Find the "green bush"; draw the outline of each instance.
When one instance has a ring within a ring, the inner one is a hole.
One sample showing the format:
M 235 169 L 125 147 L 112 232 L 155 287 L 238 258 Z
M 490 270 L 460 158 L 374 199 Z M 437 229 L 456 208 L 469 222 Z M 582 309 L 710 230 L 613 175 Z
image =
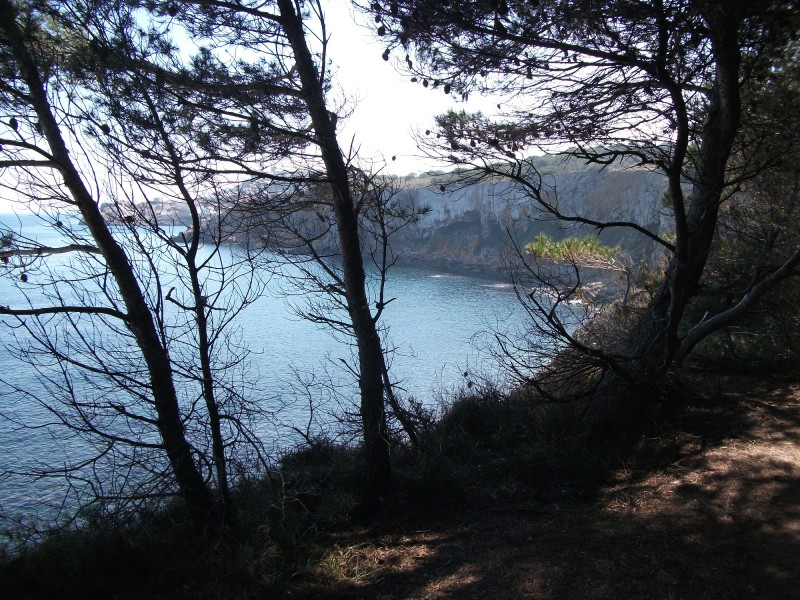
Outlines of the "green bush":
M 504 394 L 492 389 L 476 393 L 463 393 L 443 408 L 441 418 L 421 436 L 422 451 L 403 466 L 403 486 L 417 504 L 424 503 L 440 505 L 467 499 L 476 500 L 489 496 L 522 494 L 526 497 L 548 497 L 556 490 L 593 486 L 606 475 L 609 462 L 601 450 L 590 447 L 588 423 L 581 417 L 582 410 L 573 403 L 544 403 L 533 394 L 521 393 Z
M 364 463 L 359 449 L 324 441 L 300 448 L 284 456 L 281 461 L 280 470 L 286 502 L 299 502 L 311 515 L 329 520 L 345 518 L 356 506 L 364 471 Z

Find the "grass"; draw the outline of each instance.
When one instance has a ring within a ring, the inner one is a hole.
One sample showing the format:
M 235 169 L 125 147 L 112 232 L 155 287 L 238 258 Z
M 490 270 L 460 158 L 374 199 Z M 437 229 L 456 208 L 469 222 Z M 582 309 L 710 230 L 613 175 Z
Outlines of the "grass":
M 178 513 L 143 514 L 109 528 L 97 523 L 91 528 L 55 533 L 38 546 L 0 563 L 3 598 L 225 598 L 301 597 L 428 598 L 444 597 L 551 598 L 687 598 L 790 597 L 800 582 L 800 569 L 793 558 L 800 550 L 800 513 L 797 502 L 800 480 L 800 387 L 791 381 L 702 375 L 677 380 L 672 394 L 631 435 L 611 440 L 588 434 L 580 413 L 563 404 L 538 405 L 489 390 L 459 396 L 421 436 L 423 452 L 398 451 L 395 456 L 395 484 L 380 513 L 372 517 L 354 516 L 361 469 L 358 450 L 320 443 L 285 456 L 280 475 L 249 483 L 240 490 L 238 526 L 220 538 L 203 538 L 181 523 Z

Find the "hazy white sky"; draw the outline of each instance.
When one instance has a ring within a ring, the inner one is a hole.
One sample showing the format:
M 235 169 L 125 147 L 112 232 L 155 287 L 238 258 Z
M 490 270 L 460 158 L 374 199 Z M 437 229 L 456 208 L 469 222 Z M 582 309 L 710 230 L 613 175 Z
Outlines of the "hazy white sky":
M 353 135 L 360 145 L 362 156 L 386 161 L 386 172 L 400 175 L 436 168 L 436 164 L 422 158 L 412 139 L 412 131 L 432 128 L 434 116 L 451 108 L 488 111 L 495 101 L 490 99 L 471 98 L 467 105 L 445 94 L 442 89 L 425 88 L 421 83 L 414 83 L 397 73 L 391 62 L 384 61 L 381 56 L 385 48 L 373 34 L 376 28 L 374 23 L 366 20 L 362 15 L 354 14 L 348 0 L 328 0 L 326 18 L 330 37 L 329 56 L 337 70 L 336 82 L 347 95 L 357 100 L 354 112 L 347 124 L 341 129 L 340 144 L 346 149 Z M 401 59 L 400 52 L 395 50 L 392 60 Z M 354 19 L 361 23 L 368 22 L 369 28 L 356 25 Z

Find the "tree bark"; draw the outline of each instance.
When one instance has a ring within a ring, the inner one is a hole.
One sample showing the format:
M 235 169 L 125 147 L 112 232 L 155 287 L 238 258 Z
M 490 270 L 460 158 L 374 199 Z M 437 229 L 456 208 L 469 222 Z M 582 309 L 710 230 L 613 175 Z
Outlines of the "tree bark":
M 702 8 L 711 39 L 716 78 L 709 93 L 710 99 L 706 121 L 703 129 L 692 190 L 684 207 L 680 185 L 670 185 L 669 194 L 676 213 L 676 238 L 675 251 L 666 271 L 665 279 L 650 305 L 648 314 L 636 338 L 646 345 L 634 362 L 632 372 L 634 379 L 644 387 L 655 389 L 653 385 L 667 372 L 677 354 L 681 354 L 680 325 L 688 304 L 698 291 L 714 238 L 721 198 L 726 184 L 725 175 L 733 144 L 740 126 L 741 106 L 739 71 L 741 58 L 738 40 L 739 10 L 735 3 L 706 2 Z
M 212 454 L 216 472 L 221 518 L 233 519 L 233 515 L 224 439 L 222 433 L 220 412 L 216 394 L 211 354 L 212 349 L 209 334 L 208 311 L 201 283 L 197 257 L 200 246 L 202 226 L 200 217 L 195 199 L 187 188 L 180 159 L 159 115 L 155 104 L 149 94 L 145 94 L 149 110 L 153 119 L 157 124 L 159 134 L 167 150 L 173 173 L 174 181 L 190 213 L 191 221 L 191 238 L 189 248 L 182 252 L 189 275 L 194 306 L 190 308 L 194 314 L 197 327 L 198 345 L 197 349 L 201 368 L 201 377 L 202 393 L 208 414 L 212 445 Z
M 127 311 L 126 321 L 134 335 L 148 369 L 156 412 L 159 432 L 176 481 L 193 521 L 200 527 L 208 525 L 214 511 L 214 499 L 192 457 L 192 449 L 185 436 L 169 356 L 161 341 L 151 312 L 145 300 L 129 260 L 122 248 L 113 237 L 96 203 L 84 183 L 70 156 L 57 122 L 52 112 L 35 58 L 29 51 L 16 21 L 16 10 L 8 0 L 0 0 L 0 24 L 29 92 L 30 103 L 36 114 L 62 179 L 107 265 L 118 287 Z
M 370 309 L 366 292 L 366 280 L 358 228 L 358 219 L 343 155 L 337 141 L 335 128 L 325 102 L 323 85 L 306 42 L 302 20 L 295 11 L 291 0 L 278 0 L 282 27 L 292 47 L 306 102 L 331 187 L 346 291 L 347 306 L 358 348 L 361 404 L 360 408 L 363 430 L 364 449 L 366 460 L 365 503 L 375 504 L 388 487 L 391 475 L 389 444 L 386 433 L 383 373 L 383 351 L 379 335 Z

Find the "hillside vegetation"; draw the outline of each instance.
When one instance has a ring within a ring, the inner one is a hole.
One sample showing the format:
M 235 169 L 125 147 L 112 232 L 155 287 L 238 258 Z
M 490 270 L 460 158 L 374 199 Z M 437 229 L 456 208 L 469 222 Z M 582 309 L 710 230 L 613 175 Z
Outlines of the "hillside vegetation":
M 139 523 L 93 521 L 81 532 L 54 534 L 45 544 L 0 564 L 5 598 L 173 598 L 387 598 L 672 598 L 705 599 L 750 597 L 794 599 L 800 576 L 796 557 L 800 549 L 800 385 L 791 377 L 716 376 L 697 371 L 680 380 L 655 413 L 616 442 L 569 438 L 549 442 L 520 423 L 520 409 L 495 396 L 469 396 L 456 403 L 430 435 L 436 451 L 404 464 L 391 498 L 375 516 L 363 517 L 353 512 L 352 496 L 358 488 L 350 451 L 328 447 L 304 450 L 285 458 L 282 476 L 287 495 L 281 500 L 261 485 L 244 492 L 242 519 L 235 533 L 211 545 L 174 526 L 169 515 L 152 516 Z

